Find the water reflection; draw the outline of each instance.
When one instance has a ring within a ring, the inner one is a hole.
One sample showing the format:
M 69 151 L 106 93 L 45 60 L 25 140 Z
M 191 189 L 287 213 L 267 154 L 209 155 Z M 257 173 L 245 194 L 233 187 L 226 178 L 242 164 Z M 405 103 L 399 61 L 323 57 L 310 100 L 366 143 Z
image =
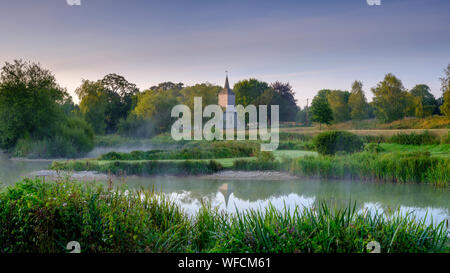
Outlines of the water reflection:
M 441 221 L 450 219 L 450 194 L 449 189 L 438 189 L 429 185 L 382 183 L 351 181 L 307 180 L 303 179 L 284 181 L 252 180 L 238 181 L 211 179 L 187 178 L 176 178 L 172 177 L 162 178 L 139 178 L 135 177 L 127 179 L 127 184 L 132 188 L 153 188 L 157 191 L 163 193 L 176 202 L 187 212 L 191 214 L 196 213 L 203 202 L 208 202 L 214 207 L 233 214 L 236 210 L 255 209 L 260 209 L 272 204 L 275 208 L 292 210 L 297 206 L 301 208 L 317 205 L 319 201 L 326 202 L 329 207 L 343 208 L 353 204 L 359 212 L 367 211 L 391 214 L 399 210 L 401 214 L 413 213 L 419 218 L 423 218 L 428 214 L 428 220 Z

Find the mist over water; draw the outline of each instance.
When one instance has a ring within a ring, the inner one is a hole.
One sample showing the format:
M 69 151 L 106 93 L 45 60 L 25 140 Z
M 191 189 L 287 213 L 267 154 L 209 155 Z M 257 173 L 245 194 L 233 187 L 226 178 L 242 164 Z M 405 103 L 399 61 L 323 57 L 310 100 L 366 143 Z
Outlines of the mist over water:
M 432 221 L 439 222 L 445 220 L 450 221 L 450 190 L 446 188 L 437 188 L 430 185 L 385 183 L 354 181 L 326 180 L 314 180 L 298 178 L 291 180 L 281 180 L 253 179 L 239 180 L 205 177 L 143 177 L 131 176 L 124 178 L 114 178 L 114 182 L 117 186 L 124 182 L 129 189 L 154 189 L 157 193 L 162 193 L 178 204 L 189 214 L 195 214 L 203 203 L 209 203 L 213 207 L 226 212 L 233 213 L 247 209 L 261 209 L 271 204 L 276 208 L 282 210 L 286 208 L 292 210 L 296 207 L 310 207 L 323 200 L 331 207 L 344 207 L 355 204 L 360 213 L 366 210 L 388 214 L 399 209 L 402 214 L 413 213 L 417 218 L 422 219 L 427 215 L 427 222 Z M 6 154 L 0 153 L 0 180 L 2 186 L 11 185 L 33 172 L 47 169 L 52 161 L 32 160 L 11 160 Z M 141 147 L 123 147 L 123 151 L 142 149 Z M 110 148 L 97 148 L 93 153 L 102 153 Z M 145 146 L 149 149 L 161 149 L 161 146 Z M 117 151 L 117 147 L 111 148 Z

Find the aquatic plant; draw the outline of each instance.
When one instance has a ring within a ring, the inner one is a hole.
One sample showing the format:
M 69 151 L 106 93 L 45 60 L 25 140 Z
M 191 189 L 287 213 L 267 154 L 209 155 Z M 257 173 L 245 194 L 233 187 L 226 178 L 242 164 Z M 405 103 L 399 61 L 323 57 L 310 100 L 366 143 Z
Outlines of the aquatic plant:
M 76 241 L 80 243 L 82 252 L 90 253 L 121 252 L 226 252 L 309 253 L 360 253 L 367 252 L 367 244 L 372 241 L 378 241 L 383 253 L 411 252 L 415 253 L 436 252 L 448 252 L 448 231 L 444 222 L 426 224 L 425 220 L 416 219 L 413 215 L 396 213 L 386 215 L 374 213 L 357 211 L 354 205 L 339 209 L 330 207 L 323 201 L 318 201 L 314 207 L 277 210 L 272 206 L 259 210 L 245 210 L 230 214 L 218 211 L 205 203 L 197 214 L 189 217 L 174 203 L 161 194 L 144 190 L 129 191 L 124 188 L 110 189 L 94 183 L 81 183 L 73 181 L 44 182 L 38 179 L 34 180 L 26 179 L 0 191 L 0 253 L 56 253 L 67 252 L 66 246 L 69 241 Z

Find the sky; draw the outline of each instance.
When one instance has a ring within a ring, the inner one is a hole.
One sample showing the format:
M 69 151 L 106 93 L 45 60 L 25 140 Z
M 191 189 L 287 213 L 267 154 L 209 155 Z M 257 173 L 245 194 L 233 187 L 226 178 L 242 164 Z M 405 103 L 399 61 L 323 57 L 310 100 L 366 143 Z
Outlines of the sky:
M 17 59 L 37 62 L 54 73 L 59 84 L 67 89 L 78 102 L 74 91 L 81 83 L 82 79 L 97 80 L 109 73 L 120 74 L 143 90 L 164 81 L 182 82 L 188 85 L 206 82 L 223 85 L 227 69 L 231 85 L 242 79 L 254 78 L 271 83 L 275 81 L 288 82 L 293 86 L 299 105 L 303 106 L 321 89 L 350 90 L 353 80 L 362 80 L 367 98 L 372 99 L 371 89 L 389 72 L 401 79 L 407 90 L 418 84 L 428 84 L 436 98 L 442 95 L 439 78 L 450 61 L 450 0 L 381 0 L 381 5 L 369 6 L 365 0 L 192 0 L 81 0 L 81 6 L 69 6 L 66 0 L 0 0 L 0 64 Z

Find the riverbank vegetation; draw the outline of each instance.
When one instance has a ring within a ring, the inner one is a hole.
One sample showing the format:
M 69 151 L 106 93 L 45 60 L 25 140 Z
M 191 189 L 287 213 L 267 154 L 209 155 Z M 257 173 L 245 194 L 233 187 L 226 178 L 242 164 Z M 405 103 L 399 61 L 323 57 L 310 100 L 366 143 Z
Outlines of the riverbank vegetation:
M 350 202 L 348 208 L 336 209 L 327 206 L 325 202 L 319 202 L 312 208 L 298 208 L 290 211 L 280 211 L 271 206 L 261 210 L 248 210 L 230 214 L 220 213 L 206 204 L 193 216 L 189 216 L 178 206 L 164 197 L 151 191 L 128 191 L 121 189 L 106 188 L 97 184 L 68 181 L 48 182 L 26 179 L 0 191 L 0 253 L 56 253 L 67 252 L 66 246 L 69 241 L 79 241 L 82 253 L 177 252 L 285 253 L 359 253 L 370 252 L 366 245 L 373 241 L 379 242 L 382 253 L 427 253 L 448 252 L 448 232 L 444 222 L 427 224 L 410 214 L 404 215 L 394 212 L 387 214 L 379 214 L 366 211 L 357 211 Z

